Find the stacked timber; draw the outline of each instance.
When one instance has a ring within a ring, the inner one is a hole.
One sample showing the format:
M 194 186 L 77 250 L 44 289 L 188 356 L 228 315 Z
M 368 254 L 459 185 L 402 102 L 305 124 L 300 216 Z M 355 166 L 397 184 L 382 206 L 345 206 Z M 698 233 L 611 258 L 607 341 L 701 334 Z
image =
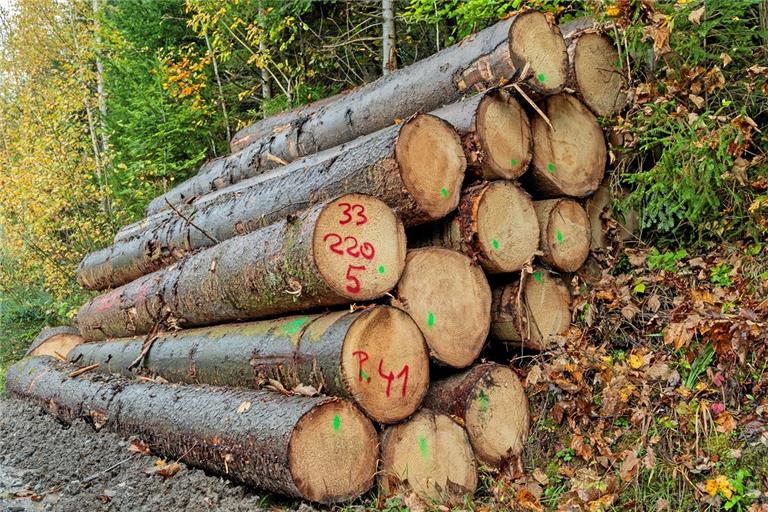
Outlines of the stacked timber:
M 595 115 L 610 115 L 624 106 L 622 64 L 610 40 L 582 19 L 560 28 L 548 16 L 527 10 L 425 60 L 358 89 L 262 121 L 236 134 L 231 155 L 206 163 L 197 175 L 151 202 L 146 219 L 120 229 L 111 246 L 87 255 L 76 272 L 83 287 L 103 292 L 81 307 L 76 327 L 43 332 L 25 360 L 8 371 L 7 388 L 14 395 L 37 402 L 67 423 L 83 417 L 95 427 L 144 438 L 153 451 L 276 493 L 322 503 L 345 501 L 364 493 L 377 481 L 382 493 L 411 492 L 429 502 L 460 505 L 477 489 L 478 467 L 520 471 L 529 430 L 528 400 L 509 355 L 521 351 L 543 351 L 571 326 L 569 276 L 583 265 L 602 227 L 583 205 L 603 182 L 607 157 L 605 138 Z

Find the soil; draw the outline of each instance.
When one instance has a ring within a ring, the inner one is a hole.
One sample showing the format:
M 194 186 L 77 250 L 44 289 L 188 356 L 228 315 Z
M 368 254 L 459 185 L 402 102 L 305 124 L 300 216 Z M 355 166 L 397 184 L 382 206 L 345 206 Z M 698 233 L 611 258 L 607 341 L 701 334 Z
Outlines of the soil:
M 0 402 L 0 511 L 142 511 L 265 511 L 277 508 L 305 512 L 314 511 L 313 507 L 295 502 L 281 502 L 269 496 L 259 496 L 245 486 L 182 464 L 179 472 L 167 478 L 157 474 L 149 475 L 144 472 L 154 466 L 159 457 L 131 452 L 131 441 L 111 433 L 96 431 L 86 423 L 79 421 L 69 426 L 61 423 L 38 407 L 15 399 L 1 397 Z

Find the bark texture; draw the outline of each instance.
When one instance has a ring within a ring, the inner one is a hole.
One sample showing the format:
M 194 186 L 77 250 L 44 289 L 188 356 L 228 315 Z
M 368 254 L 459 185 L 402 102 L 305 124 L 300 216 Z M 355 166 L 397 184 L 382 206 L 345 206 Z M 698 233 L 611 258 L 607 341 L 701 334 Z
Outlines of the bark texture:
M 352 399 L 361 409 L 378 422 L 389 423 L 401 420 L 411 415 L 419 405 L 428 387 L 429 363 L 424 340 L 418 328 L 406 313 L 388 306 L 376 306 L 371 309 L 350 313 L 345 311 L 292 317 L 241 324 L 229 324 L 162 334 L 152 345 L 144 360 L 141 372 L 146 375 L 161 377 L 169 382 L 257 388 L 276 380 L 289 390 L 307 384 L 324 394 Z M 98 371 L 131 376 L 135 373 L 128 367 L 140 356 L 144 341 L 141 337 L 80 345 L 70 353 L 68 359 L 84 366 L 99 364 Z M 383 369 L 394 370 L 395 376 L 408 366 L 406 374 L 390 381 L 377 372 L 377 366 L 381 360 Z M 366 379 L 359 378 L 365 373 Z
M 286 396 L 272 392 L 140 383 L 120 378 L 87 373 L 75 378 L 68 377 L 78 366 L 44 357 L 33 357 L 21 361 L 10 368 L 7 375 L 7 388 L 12 394 L 38 404 L 68 424 L 80 418 L 90 422 L 96 429 L 104 428 L 125 436 L 137 436 L 149 444 L 153 451 L 169 459 L 179 459 L 193 466 L 231 477 L 264 490 L 299 498 L 326 503 L 351 499 L 366 491 L 372 484 L 376 463 L 376 436 L 372 424 L 349 403 L 333 398 Z M 296 456 L 299 447 L 306 449 L 306 429 L 323 429 L 327 438 L 313 453 L 303 453 L 306 457 L 337 455 L 333 461 L 309 461 L 327 472 L 324 476 L 331 484 L 327 490 L 320 487 L 317 481 L 302 480 L 306 471 L 300 468 Z M 336 414 L 345 430 L 334 433 L 330 414 Z M 331 424 L 321 425 L 314 419 L 327 417 Z
M 260 318 L 314 308 L 372 299 L 382 295 L 395 286 L 405 264 L 405 237 L 401 222 L 382 202 L 368 196 L 349 194 L 334 201 L 316 206 L 291 219 L 281 221 L 247 235 L 233 238 L 182 260 L 178 264 L 145 276 L 99 296 L 84 305 L 78 313 L 78 326 L 83 336 L 90 341 L 138 335 L 174 327 L 199 326 L 231 321 Z M 337 248 L 346 235 L 355 240 L 366 241 L 355 253 Z M 363 206 L 363 211 L 347 208 L 355 204 Z M 340 226 L 346 219 L 345 211 L 352 212 L 346 225 Z M 361 227 L 362 219 L 359 214 L 367 215 L 367 221 Z M 362 251 L 364 244 L 369 244 L 369 253 Z
M 77 269 L 78 283 L 89 289 L 104 289 L 118 286 L 174 263 L 186 255 L 239 235 L 252 232 L 311 206 L 349 192 L 367 193 L 379 198 L 396 211 L 407 225 L 414 225 L 441 218 L 457 207 L 466 164 L 458 136 L 446 122 L 432 116 L 420 115 L 403 124 L 378 133 L 351 149 L 340 151 L 329 158 L 316 158 L 312 165 L 292 164 L 275 172 L 256 177 L 200 199 L 193 204 L 157 214 L 137 225 L 124 228 L 114 245 L 87 255 Z
M 214 161 L 201 169 L 200 183 L 194 187 L 184 184 L 152 204 L 149 214 L 164 204 L 166 198 L 172 203 L 182 202 L 196 194 L 201 186 L 219 188 L 248 176 L 253 176 L 287 162 L 331 148 L 392 125 L 398 119 L 406 119 L 415 112 L 428 112 L 459 99 L 470 88 L 481 90 L 518 79 L 533 95 L 553 94 L 562 90 L 566 78 L 567 55 L 564 41 L 557 26 L 550 17 L 535 11 L 526 11 L 500 22 L 470 37 L 411 66 L 401 69 L 317 107 L 304 108 L 281 116 L 285 121 L 270 131 L 260 127 L 251 129 L 250 145 L 237 155 Z M 520 76 L 523 69 L 528 69 L 525 77 Z
M 516 374 L 508 367 L 493 363 L 484 363 L 462 372 L 432 383 L 424 403 L 425 408 L 461 419 L 468 433 L 475 455 L 480 462 L 493 466 L 511 465 L 515 467 L 522 467 L 520 458 L 528 435 L 530 419 L 528 401 L 523 388 Z

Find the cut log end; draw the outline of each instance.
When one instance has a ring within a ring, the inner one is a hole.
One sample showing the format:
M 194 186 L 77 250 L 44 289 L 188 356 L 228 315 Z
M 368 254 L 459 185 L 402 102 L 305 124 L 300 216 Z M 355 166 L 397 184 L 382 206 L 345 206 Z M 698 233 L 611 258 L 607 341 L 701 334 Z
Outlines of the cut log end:
M 416 322 L 423 333 L 433 357 L 443 364 L 458 368 L 466 367 L 476 359 L 484 346 L 490 325 L 491 291 L 484 273 L 469 257 L 447 248 L 428 247 L 409 251 L 406 266 L 397 290 L 398 301 Z
M 491 369 L 474 385 L 465 415 L 465 425 L 476 456 L 481 462 L 495 466 L 519 457 L 522 453 L 527 438 L 529 427 L 529 414 L 528 401 L 523 388 L 516 374 L 507 367 L 493 364 Z
M 376 432 L 371 422 L 350 403 L 343 401 L 331 401 L 313 409 L 301 418 L 291 436 L 288 455 L 291 474 L 299 491 L 309 499 L 321 503 L 329 503 L 347 500 L 360 495 L 371 487 L 376 468 L 378 453 L 376 446 Z
M 528 81 L 531 87 L 546 94 L 554 94 L 560 92 L 566 84 L 568 60 L 566 45 L 558 26 L 545 14 L 531 10 L 518 15 L 510 29 L 509 36 L 509 49 L 517 67 L 522 68 L 528 63 L 531 77 Z
M 526 278 L 524 292 L 520 298 L 522 311 L 520 322 L 525 336 L 520 336 L 517 319 L 519 282 L 493 289 L 492 323 L 491 334 L 494 339 L 523 345 L 527 348 L 535 350 L 546 350 L 553 335 L 564 333 L 570 325 L 570 294 L 562 280 L 541 269 L 537 269 Z
M 566 199 L 539 201 L 534 203 L 541 227 L 541 241 L 542 259 L 551 266 L 563 272 L 573 272 L 579 269 L 589 255 L 591 240 L 590 220 L 584 208 L 577 201 Z
M 530 176 L 533 181 L 533 187 L 541 196 L 548 197 L 564 196 L 584 197 L 594 192 L 602 181 L 605 169 L 607 152 L 603 133 L 595 117 L 579 100 L 568 94 L 559 94 L 549 97 L 542 105 L 544 112 L 553 126 L 554 130 L 539 116 L 533 117 L 532 128 L 534 143 L 534 154 Z
M 526 262 L 532 258 L 538 247 L 539 233 L 540 229 L 531 199 L 525 191 L 511 182 L 498 181 L 490 183 L 483 193 L 476 205 L 477 217 L 476 225 L 477 233 L 477 241 L 482 255 L 480 259 L 486 271 L 493 273 L 502 273 L 520 270 Z
M 514 179 L 522 175 L 527 169 L 531 159 L 531 130 L 528 116 L 518 101 L 509 94 L 499 92 L 485 95 L 478 106 L 476 122 L 478 136 L 485 158 L 482 164 L 485 178 L 490 179 L 499 178 Z
M 313 237 L 313 245 L 315 260 L 319 273 L 327 284 L 338 294 L 351 300 L 371 300 L 384 294 L 395 286 L 404 268 L 406 245 L 404 228 L 400 220 L 385 203 L 368 195 L 360 194 L 347 194 L 329 203 L 320 214 L 316 222 Z
M 609 37 L 593 32 L 580 35 L 574 42 L 572 70 L 574 74 L 573 80 L 585 104 L 598 116 L 608 116 L 622 109 L 626 101 L 627 97 L 624 91 L 625 81 L 622 72 L 622 65 L 618 52 Z
M 412 319 L 402 310 L 391 307 L 377 307 L 360 316 L 350 328 L 345 338 L 342 353 L 342 375 L 353 398 L 368 415 L 382 423 L 394 423 L 410 416 L 420 405 L 429 385 L 429 358 L 422 333 Z
M 457 207 L 466 166 L 466 160 L 461 144 L 459 136 L 449 123 L 431 115 L 422 114 L 411 118 L 401 130 L 396 145 L 396 156 L 400 166 L 402 179 L 408 191 L 422 210 L 433 220 L 442 218 Z
M 382 471 L 380 477 L 380 483 L 385 495 L 405 490 L 411 490 L 428 502 L 434 501 L 461 505 L 465 496 L 474 493 L 477 485 L 477 476 L 473 453 L 466 431 L 447 416 L 427 410 L 422 410 L 406 423 L 390 427 L 382 436 Z
M 66 358 L 69 352 L 75 347 L 85 342 L 84 338 L 80 334 L 76 328 L 66 327 L 44 328 L 41 332 L 30 345 L 26 354 L 28 356 L 47 355 L 59 358 L 60 357 Z

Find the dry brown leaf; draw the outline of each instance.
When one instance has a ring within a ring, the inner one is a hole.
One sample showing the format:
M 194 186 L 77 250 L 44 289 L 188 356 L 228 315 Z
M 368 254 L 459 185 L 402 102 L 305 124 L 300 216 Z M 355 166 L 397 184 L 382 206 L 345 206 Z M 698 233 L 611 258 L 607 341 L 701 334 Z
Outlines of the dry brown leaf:
M 700 25 L 703 16 L 705 12 L 705 6 L 703 6 L 698 9 L 694 10 L 689 14 L 688 19 L 690 22 L 696 25 Z
M 130 445 L 128 449 L 129 451 L 145 455 L 150 455 L 150 448 L 149 444 L 144 442 L 140 440 L 133 440 Z
M 640 460 L 636 455 L 635 450 L 626 450 L 623 455 L 623 462 L 620 471 L 620 476 L 622 480 L 626 482 L 631 480 Z
M 264 388 L 279 392 L 279 393 L 286 395 L 290 395 L 291 394 L 279 381 L 272 379 L 268 379 L 268 385 Z
M 725 53 L 720 53 L 720 58 L 723 63 L 723 67 L 727 67 L 732 61 L 732 59 L 729 54 Z
M 704 107 L 706 103 L 704 99 L 700 96 L 698 96 L 693 94 L 689 94 L 688 98 L 696 107 L 700 109 L 704 108 Z
M 549 480 L 547 476 L 544 471 L 539 468 L 535 468 L 532 473 L 532 477 L 540 484 L 545 486 L 549 484 Z
M 252 403 L 249 401 L 243 401 L 238 408 L 237 413 L 242 414 L 250 410 Z
M 319 390 L 309 385 L 300 384 L 293 388 L 293 392 L 296 394 L 306 396 L 316 396 L 320 394 Z
M 516 496 L 517 505 L 518 505 L 524 509 L 537 512 L 543 512 L 544 510 L 543 506 L 539 503 L 538 499 L 526 488 L 524 487 L 519 489 Z
M 153 467 L 145 470 L 146 475 L 155 475 L 155 474 L 168 478 L 173 476 L 181 469 L 181 465 L 175 462 L 169 463 L 163 459 L 158 459 L 155 463 Z

